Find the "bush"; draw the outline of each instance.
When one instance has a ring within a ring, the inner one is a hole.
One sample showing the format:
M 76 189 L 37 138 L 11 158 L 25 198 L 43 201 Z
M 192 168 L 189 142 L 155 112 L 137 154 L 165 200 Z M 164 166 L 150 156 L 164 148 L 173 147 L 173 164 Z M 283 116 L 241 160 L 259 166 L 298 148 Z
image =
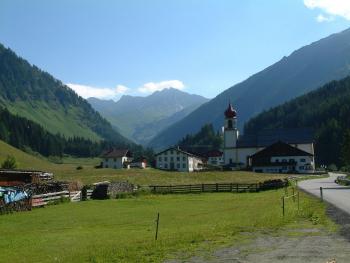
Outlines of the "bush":
M 76 166 L 76 170 L 82 170 L 84 168 L 82 166 L 78 166 L 77 168 Z
M 327 170 L 331 172 L 338 171 L 338 169 L 336 165 L 334 164 L 330 164 L 327 168 Z
M 1 168 L 6 169 L 13 169 L 17 168 L 17 163 L 15 157 L 11 155 L 8 155 L 7 157 L 1 165 Z

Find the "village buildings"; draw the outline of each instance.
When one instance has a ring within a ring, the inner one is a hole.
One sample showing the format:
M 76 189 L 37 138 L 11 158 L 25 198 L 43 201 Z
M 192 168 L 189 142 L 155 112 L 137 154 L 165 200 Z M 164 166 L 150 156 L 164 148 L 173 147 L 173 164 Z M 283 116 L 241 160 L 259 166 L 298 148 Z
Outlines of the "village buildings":
M 189 172 L 198 171 L 203 168 L 203 163 L 202 158 L 198 156 L 188 152 L 182 150 L 178 147 L 172 147 L 158 153 L 155 155 L 156 161 L 156 168 L 164 170 L 169 170 L 185 172 Z
M 264 130 L 254 134 L 248 134 L 240 136 L 237 126 L 237 113 L 230 103 L 224 114 L 225 118 L 223 130 L 224 132 L 224 144 L 223 148 L 224 154 L 224 166 L 228 167 L 232 169 L 250 168 L 257 171 L 266 171 L 291 172 L 291 167 L 285 170 L 283 164 L 273 168 L 271 162 L 278 160 L 296 160 L 300 157 L 301 160 L 305 160 L 303 165 L 300 164 L 292 165 L 292 172 L 314 172 L 315 168 L 314 157 L 314 148 L 312 131 L 308 129 L 291 129 L 269 130 Z M 270 160 L 263 168 L 254 167 L 254 159 L 257 164 L 260 156 L 268 153 Z M 268 149 L 259 154 L 257 154 L 266 148 Z M 274 144 L 279 141 L 284 143 Z M 286 147 L 286 144 L 291 147 Z M 253 159 L 253 162 L 248 161 Z
M 113 148 L 113 149 L 107 151 L 102 154 L 102 167 L 105 168 L 121 169 L 122 168 L 129 168 L 132 161 L 132 153 L 127 149 L 117 149 Z

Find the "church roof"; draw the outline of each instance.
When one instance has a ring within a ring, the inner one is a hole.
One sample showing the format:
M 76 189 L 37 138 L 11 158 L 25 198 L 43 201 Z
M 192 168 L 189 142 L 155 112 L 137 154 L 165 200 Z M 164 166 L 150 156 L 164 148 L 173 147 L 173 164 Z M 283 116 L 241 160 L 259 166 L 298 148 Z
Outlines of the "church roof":
M 295 129 L 286 129 L 268 130 L 264 130 L 260 131 L 255 134 L 246 134 L 240 136 L 237 142 L 237 147 L 239 148 L 262 147 L 266 147 L 279 141 L 282 141 L 286 143 L 293 144 L 302 144 L 313 143 L 314 139 L 314 133 L 312 129 L 304 128 L 297 128 Z

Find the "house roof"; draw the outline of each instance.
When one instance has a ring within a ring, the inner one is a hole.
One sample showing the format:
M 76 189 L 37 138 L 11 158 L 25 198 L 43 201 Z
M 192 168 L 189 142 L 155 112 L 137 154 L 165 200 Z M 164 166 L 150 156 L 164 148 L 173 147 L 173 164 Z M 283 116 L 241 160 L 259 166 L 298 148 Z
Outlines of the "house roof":
M 211 151 L 210 151 L 204 154 L 205 157 L 221 157 L 223 154 L 224 153 L 218 150 L 213 150 Z
M 179 148 L 181 147 L 171 147 L 169 148 L 168 148 L 160 152 L 155 154 L 155 156 L 157 156 L 167 151 L 172 150 L 177 151 L 181 153 L 185 154 L 189 156 L 192 156 L 198 158 L 203 158 L 195 154 L 187 152 L 181 149 Z
M 295 129 L 287 129 L 267 130 L 263 130 L 255 134 L 247 134 L 240 136 L 237 142 L 237 148 L 262 147 L 266 147 L 278 141 L 282 141 L 291 144 L 300 144 L 313 143 L 314 139 L 314 132 L 312 129 L 304 128 L 299 128 Z
M 277 142 L 258 152 L 251 156 L 252 160 L 256 159 L 269 157 L 278 156 L 313 156 L 313 155 L 309 153 L 292 146 L 284 142 L 280 141 Z
M 104 152 L 101 157 L 104 158 L 116 158 L 125 157 L 130 157 L 132 156 L 130 151 L 127 149 L 118 149 L 114 148 Z

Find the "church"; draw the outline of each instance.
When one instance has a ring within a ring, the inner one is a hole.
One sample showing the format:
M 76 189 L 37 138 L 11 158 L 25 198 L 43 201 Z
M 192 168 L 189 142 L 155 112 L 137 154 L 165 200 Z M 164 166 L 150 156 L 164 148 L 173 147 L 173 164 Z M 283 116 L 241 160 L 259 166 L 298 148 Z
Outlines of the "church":
M 223 128 L 224 138 L 224 143 L 223 147 L 224 157 L 224 165 L 233 169 L 249 168 L 258 172 L 295 172 L 312 173 L 315 169 L 314 152 L 313 133 L 311 129 L 290 129 L 268 130 L 263 130 L 255 134 L 248 134 L 240 135 L 237 126 L 237 112 L 232 106 L 230 102 L 224 114 L 225 119 Z

